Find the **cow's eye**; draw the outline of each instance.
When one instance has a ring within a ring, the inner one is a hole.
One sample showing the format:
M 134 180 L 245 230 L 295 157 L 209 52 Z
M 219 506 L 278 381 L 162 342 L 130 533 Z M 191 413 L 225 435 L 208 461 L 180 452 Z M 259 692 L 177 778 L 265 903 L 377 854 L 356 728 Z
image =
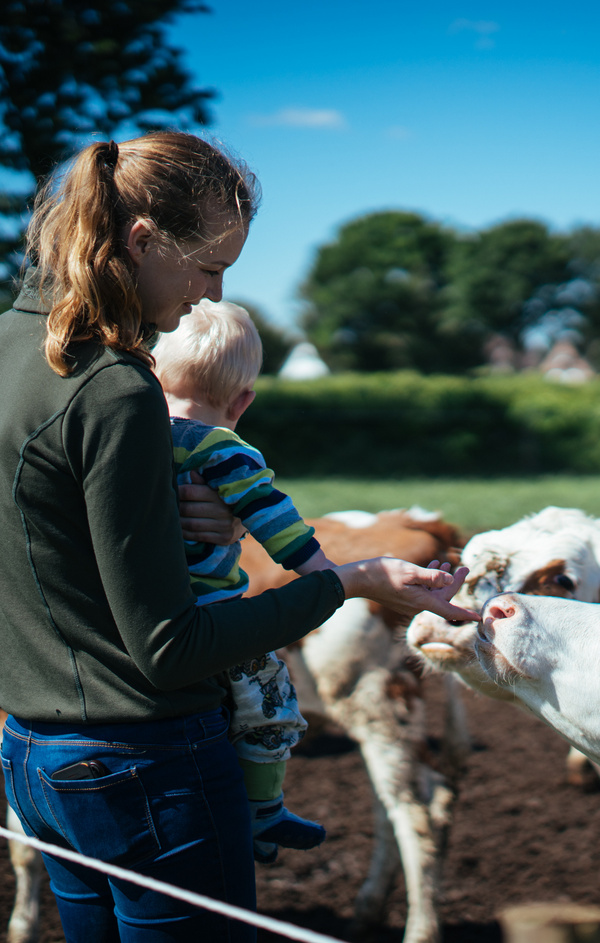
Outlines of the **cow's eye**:
M 575 589 L 575 585 L 573 581 L 570 577 L 565 574 L 560 574 L 554 577 L 554 581 L 562 587 L 569 591 L 573 591 Z

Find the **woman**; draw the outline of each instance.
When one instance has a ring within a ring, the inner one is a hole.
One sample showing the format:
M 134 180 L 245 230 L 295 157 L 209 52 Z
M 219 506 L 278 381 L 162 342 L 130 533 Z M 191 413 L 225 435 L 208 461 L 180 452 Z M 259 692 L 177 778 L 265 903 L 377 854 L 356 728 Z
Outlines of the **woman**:
M 29 273 L 13 309 L 0 318 L 0 517 L 0 643 L 11 656 L 0 660 L 1 703 L 9 712 L 1 754 L 8 798 L 28 834 L 246 908 L 255 907 L 252 843 L 248 807 L 215 674 L 233 663 L 292 642 L 323 622 L 349 596 L 368 596 L 409 616 L 426 607 L 451 619 L 473 619 L 473 614 L 448 602 L 465 577 L 385 558 L 332 568 L 256 598 L 199 608 L 190 590 L 174 488 L 168 415 L 161 388 L 152 372 L 148 340 L 156 330 L 169 333 L 202 297 L 220 301 L 224 271 L 238 259 L 257 205 L 252 175 L 200 138 L 175 132 L 153 134 L 121 144 L 97 142 L 83 150 L 57 185 L 51 181 L 37 199 L 28 233 Z M 67 941 L 253 941 L 254 929 L 49 856 L 45 856 Z

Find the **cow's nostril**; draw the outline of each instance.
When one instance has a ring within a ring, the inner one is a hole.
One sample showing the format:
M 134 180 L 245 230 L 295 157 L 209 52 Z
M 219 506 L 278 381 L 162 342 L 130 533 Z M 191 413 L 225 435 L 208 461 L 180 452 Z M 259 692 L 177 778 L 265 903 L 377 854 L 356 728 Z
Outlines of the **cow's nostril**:
M 509 605 L 502 606 L 498 604 L 495 604 L 488 607 L 486 615 L 487 617 L 495 620 L 509 618 L 515 615 L 515 609 Z

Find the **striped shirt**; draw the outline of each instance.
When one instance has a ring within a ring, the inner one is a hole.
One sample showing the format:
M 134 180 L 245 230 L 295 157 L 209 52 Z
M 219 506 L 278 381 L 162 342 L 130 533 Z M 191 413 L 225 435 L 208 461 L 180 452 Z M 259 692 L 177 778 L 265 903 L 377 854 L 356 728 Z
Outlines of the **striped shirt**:
M 321 546 L 313 535 L 315 530 L 304 522 L 289 497 L 273 487 L 274 472 L 267 468 L 262 454 L 229 429 L 207 425 L 195 420 L 171 417 L 175 465 L 179 483 L 189 482 L 189 471 L 195 470 L 202 475 L 207 485 L 215 490 L 256 540 L 260 542 L 275 562 L 287 569 L 295 569 L 311 557 Z M 202 605 L 239 596 L 247 590 L 249 581 L 246 573 L 240 567 L 241 541 L 225 547 L 203 542 L 186 542 L 186 552 L 192 588 Z

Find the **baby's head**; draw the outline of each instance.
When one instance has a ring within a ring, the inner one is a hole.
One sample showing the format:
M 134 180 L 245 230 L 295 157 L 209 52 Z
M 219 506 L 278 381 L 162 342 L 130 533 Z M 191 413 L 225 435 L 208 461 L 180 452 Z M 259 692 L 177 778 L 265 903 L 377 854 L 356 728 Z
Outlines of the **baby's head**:
M 219 409 L 227 408 L 241 393 L 252 389 L 262 365 L 262 345 L 258 332 L 247 311 L 240 306 L 227 302 L 215 303 L 203 298 L 181 321 L 176 331 L 162 335 L 153 350 L 156 363 L 155 371 L 166 393 L 185 399 L 199 400 Z

